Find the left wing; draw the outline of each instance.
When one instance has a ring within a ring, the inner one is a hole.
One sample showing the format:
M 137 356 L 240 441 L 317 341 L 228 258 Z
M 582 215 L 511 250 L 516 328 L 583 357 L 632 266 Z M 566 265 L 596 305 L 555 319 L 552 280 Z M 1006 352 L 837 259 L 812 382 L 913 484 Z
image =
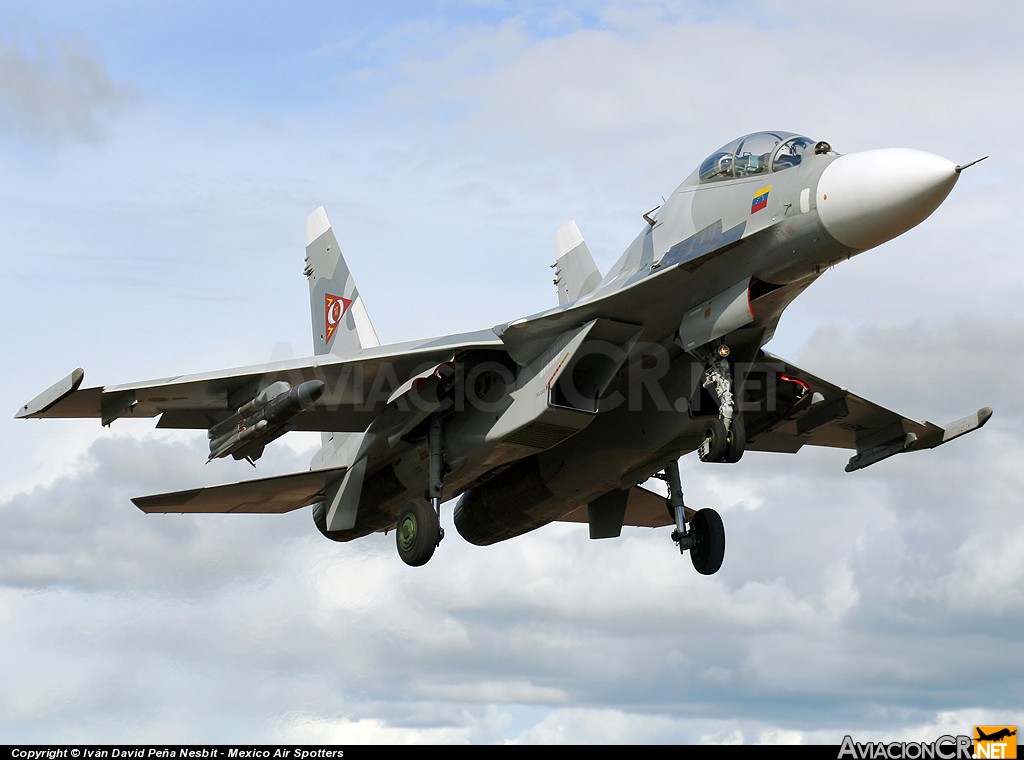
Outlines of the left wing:
M 810 373 L 780 358 L 761 352 L 744 388 L 744 419 L 749 450 L 794 453 L 805 445 L 852 449 L 857 451 L 845 468 L 847 472 L 863 468 L 902 452 L 936 447 L 983 426 L 992 417 L 992 410 L 986 407 L 946 425 L 915 421 L 880 406 Z
M 132 498 L 132 502 L 145 513 L 227 513 L 280 514 L 319 502 L 324 501 L 327 487 L 343 475 L 347 469 L 342 467 L 316 470 L 223 485 L 149 496 Z

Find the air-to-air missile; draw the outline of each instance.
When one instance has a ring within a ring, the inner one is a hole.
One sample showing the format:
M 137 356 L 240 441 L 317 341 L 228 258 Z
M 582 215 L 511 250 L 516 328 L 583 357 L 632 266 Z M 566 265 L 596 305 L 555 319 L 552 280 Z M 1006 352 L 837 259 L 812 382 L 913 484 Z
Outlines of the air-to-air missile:
M 287 432 L 290 420 L 300 413 L 311 408 L 324 392 L 325 384 L 319 380 L 310 380 L 293 387 L 284 381 L 275 382 L 263 390 L 251 400 L 239 408 L 236 413 L 210 427 L 208 433 L 210 441 L 210 460 L 231 455 L 237 460 L 245 458 L 252 460 L 260 458 L 265 445 Z

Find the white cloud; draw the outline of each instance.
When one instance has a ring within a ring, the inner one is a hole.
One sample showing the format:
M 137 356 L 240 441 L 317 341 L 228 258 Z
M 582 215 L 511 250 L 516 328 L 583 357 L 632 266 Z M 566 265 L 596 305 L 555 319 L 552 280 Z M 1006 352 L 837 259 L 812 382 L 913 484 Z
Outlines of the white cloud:
M 384 721 L 375 719 L 352 720 L 345 718 L 333 719 L 302 715 L 289 718 L 276 738 L 281 744 L 294 743 L 317 745 L 449 745 L 469 744 L 471 735 L 469 729 L 458 727 L 399 728 L 387 725 Z
M 0 26 L 0 108 L 0 131 L 12 132 L 30 143 L 55 144 L 85 140 L 96 141 L 104 135 L 109 117 L 132 100 L 128 88 L 111 79 L 94 45 L 81 35 L 53 38 L 41 34 L 35 25 L 23 23 Z

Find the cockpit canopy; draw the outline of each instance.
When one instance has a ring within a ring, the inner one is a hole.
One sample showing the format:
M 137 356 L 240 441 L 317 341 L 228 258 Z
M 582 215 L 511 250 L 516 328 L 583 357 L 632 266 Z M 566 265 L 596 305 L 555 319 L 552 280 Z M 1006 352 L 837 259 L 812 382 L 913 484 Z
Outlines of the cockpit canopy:
M 808 137 L 786 132 L 763 131 L 746 135 L 732 141 L 716 151 L 703 161 L 698 171 L 698 180 L 701 184 L 779 171 L 799 165 L 806 151 L 813 151 L 816 141 Z

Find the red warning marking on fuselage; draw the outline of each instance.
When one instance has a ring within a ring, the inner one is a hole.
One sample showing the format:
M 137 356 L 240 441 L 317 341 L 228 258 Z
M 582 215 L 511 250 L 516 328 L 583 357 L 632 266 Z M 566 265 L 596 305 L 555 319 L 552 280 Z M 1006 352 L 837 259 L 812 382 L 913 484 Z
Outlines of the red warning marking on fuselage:
M 342 319 L 352 303 L 352 300 L 328 293 L 325 296 L 325 342 L 329 344 Z

